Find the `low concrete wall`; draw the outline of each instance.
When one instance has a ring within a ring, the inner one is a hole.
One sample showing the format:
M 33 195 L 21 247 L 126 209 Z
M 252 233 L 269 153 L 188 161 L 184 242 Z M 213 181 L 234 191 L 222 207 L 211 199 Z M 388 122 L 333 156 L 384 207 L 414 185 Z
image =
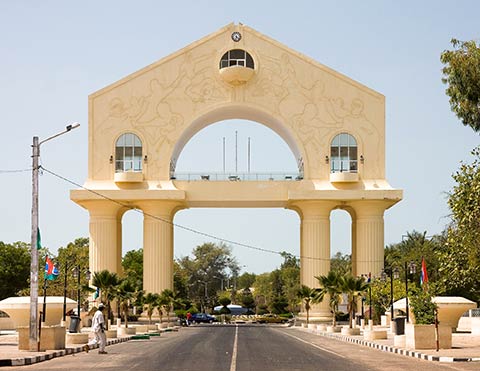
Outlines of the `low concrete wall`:
M 54 350 L 65 349 L 66 335 L 66 328 L 62 326 L 46 326 L 41 328 L 40 349 L 41 351 L 50 350 Z M 18 335 L 19 341 L 19 350 L 29 350 L 29 326 L 22 326 L 17 328 Z
M 364 340 L 373 341 L 371 340 L 383 339 L 387 339 L 387 330 L 365 330 L 364 333 Z
M 130 335 L 134 335 L 138 332 L 137 331 L 136 327 L 127 327 L 129 328 L 122 327 L 118 327 L 117 330 L 117 335 L 120 336 Z
M 13 330 L 16 328 L 12 319 L 8 317 L 0 317 L 0 330 Z
M 350 328 L 347 326 L 341 328 L 341 334 L 344 335 L 348 335 L 346 336 L 353 335 L 360 335 L 360 328 Z
M 89 339 L 89 334 L 87 333 L 67 333 L 66 336 L 66 343 L 69 344 L 84 344 L 88 343 Z
M 105 330 L 106 338 L 116 338 L 117 336 L 117 329 L 108 329 L 110 330 Z

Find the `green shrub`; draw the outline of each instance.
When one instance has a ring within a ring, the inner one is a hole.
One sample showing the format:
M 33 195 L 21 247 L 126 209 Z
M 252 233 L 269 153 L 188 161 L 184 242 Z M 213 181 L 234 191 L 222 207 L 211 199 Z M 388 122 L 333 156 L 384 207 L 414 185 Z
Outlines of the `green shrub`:
M 415 324 L 435 324 L 435 312 L 438 306 L 432 301 L 432 297 L 428 290 L 424 290 L 420 289 L 412 293 L 409 300 L 412 311 L 414 316 Z

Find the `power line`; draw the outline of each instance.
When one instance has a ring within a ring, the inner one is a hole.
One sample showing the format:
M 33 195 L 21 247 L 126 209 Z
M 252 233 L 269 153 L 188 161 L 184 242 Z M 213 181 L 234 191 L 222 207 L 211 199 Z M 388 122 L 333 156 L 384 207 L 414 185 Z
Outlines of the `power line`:
M 29 169 L 11 169 L 13 170 L 0 169 L 0 174 L 9 173 L 16 173 L 27 172 L 31 172 L 32 170 L 32 168 L 27 168 Z
M 44 171 L 58 178 L 75 186 L 85 190 L 102 198 L 117 204 L 130 210 L 132 210 L 150 218 L 158 220 L 176 227 L 190 232 L 196 234 L 230 244 L 258 251 L 279 255 L 281 256 L 284 251 L 280 252 L 264 248 L 235 241 L 220 237 L 185 226 L 173 222 L 145 212 L 142 210 L 106 196 L 98 192 L 85 187 L 69 179 L 49 170 L 42 166 L 39 167 L 44 170 Z M 293 256 L 300 259 L 307 259 L 321 261 L 331 261 L 331 258 L 322 258 L 291 254 Z M 375 260 L 370 260 L 368 261 L 355 261 L 358 262 L 380 262 Z

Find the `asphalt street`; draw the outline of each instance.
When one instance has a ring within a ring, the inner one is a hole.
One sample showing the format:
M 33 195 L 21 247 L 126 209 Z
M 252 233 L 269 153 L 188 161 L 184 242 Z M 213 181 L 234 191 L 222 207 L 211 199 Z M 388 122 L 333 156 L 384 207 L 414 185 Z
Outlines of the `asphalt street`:
M 216 325 L 197 325 L 187 328 L 183 328 L 178 332 L 165 333 L 160 337 L 153 337 L 148 340 L 133 340 L 107 347 L 108 355 L 98 355 L 98 350 L 61 357 L 29 366 L 9 367 L 8 370 L 160 370 L 211 370 L 220 371 L 273 370 L 277 371 L 308 370 L 390 370 L 471 370 L 478 369 L 478 364 L 440 364 L 383 352 L 369 348 L 313 335 L 297 329 L 277 326 L 249 325 L 228 326 Z

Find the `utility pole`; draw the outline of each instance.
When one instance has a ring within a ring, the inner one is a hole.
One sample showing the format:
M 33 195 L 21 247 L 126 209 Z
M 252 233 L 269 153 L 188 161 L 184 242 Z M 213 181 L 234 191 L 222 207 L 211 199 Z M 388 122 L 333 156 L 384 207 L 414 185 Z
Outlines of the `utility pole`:
M 80 126 L 79 122 L 66 126 L 65 130 L 39 142 L 39 138 L 36 136 L 33 137 L 32 152 L 32 199 L 31 222 L 31 241 L 30 252 L 31 256 L 30 275 L 30 309 L 29 332 L 29 351 L 38 351 L 39 347 L 38 316 L 38 230 L 38 195 L 39 186 L 38 177 L 40 150 L 40 145 L 46 142 L 70 131 Z
M 40 151 L 39 138 L 36 136 L 33 137 L 32 154 L 32 188 L 31 235 L 31 248 L 30 283 L 30 311 L 29 334 L 29 351 L 38 351 L 38 324 L 37 320 L 38 310 L 38 251 L 37 247 L 38 235 L 38 168 Z

